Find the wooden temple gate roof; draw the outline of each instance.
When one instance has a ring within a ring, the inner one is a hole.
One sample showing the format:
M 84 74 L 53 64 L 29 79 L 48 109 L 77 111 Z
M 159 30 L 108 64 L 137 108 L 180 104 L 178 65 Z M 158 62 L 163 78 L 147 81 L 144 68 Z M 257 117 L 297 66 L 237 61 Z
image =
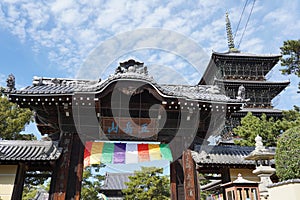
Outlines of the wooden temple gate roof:
M 6 90 L 10 97 L 16 96 L 29 97 L 34 97 L 38 96 L 42 97 L 49 96 L 72 95 L 78 93 L 100 93 L 111 84 L 118 81 L 131 81 L 142 82 L 151 85 L 162 97 L 171 98 L 182 98 L 188 100 L 192 100 L 208 102 L 214 102 L 239 104 L 243 103 L 239 100 L 235 99 L 231 99 L 224 94 L 222 94 L 217 86 L 205 85 L 175 85 L 159 84 L 149 75 L 146 67 L 134 65 L 129 67 L 128 70 L 122 71 L 118 71 L 114 74 L 109 76 L 106 80 L 79 80 L 75 79 L 53 78 L 34 77 L 33 85 L 21 90 L 10 89 Z M 19 100 L 13 99 L 14 102 Z

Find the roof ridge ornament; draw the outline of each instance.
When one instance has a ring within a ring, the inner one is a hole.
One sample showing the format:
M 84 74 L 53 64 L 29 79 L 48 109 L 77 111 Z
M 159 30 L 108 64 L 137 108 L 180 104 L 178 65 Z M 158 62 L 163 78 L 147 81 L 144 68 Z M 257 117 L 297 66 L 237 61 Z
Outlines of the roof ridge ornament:
M 148 71 L 147 66 L 144 66 L 144 63 L 136 61 L 132 59 L 128 59 L 130 60 L 124 62 L 120 62 L 118 67 L 117 67 L 115 71 L 115 75 L 130 72 L 128 73 L 133 73 L 142 74 L 148 76 Z
M 13 74 L 10 74 L 7 79 L 6 81 L 7 83 L 7 90 L 10 91 L 17 89 L 15 87 L 15 78 Z
M 233 36 L 232 32 L 231 25 L 228 14 L 228 12 L 226 12 L 226 28 L 227 36 L 228 44 L 229 52 L 239 52 L 238 49 L 235 48 Z

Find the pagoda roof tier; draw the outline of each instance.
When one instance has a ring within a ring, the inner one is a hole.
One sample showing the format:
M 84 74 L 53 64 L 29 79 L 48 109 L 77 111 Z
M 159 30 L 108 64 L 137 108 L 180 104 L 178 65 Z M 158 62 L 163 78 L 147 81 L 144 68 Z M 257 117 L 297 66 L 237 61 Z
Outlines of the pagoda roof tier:
M 242 85 L 246 87 L 257 88 L 257 87 L 266 88 L 277 88 L 281 91 L 287 87 L 290 83 L 290 81 L 289 80 L 285 81 L 265 81 L 239 80 L 230 80 L 216 79 L 215 82 L 221 84 L 219 83 L 223 84 L 222 83 L 227 86 L 233 86 L 238 87 Z
M 276 65 L 279 60 L 281 56 L 280 54 L 257 54 L 245 53 L 237 51 L 231 51 L 223 53 L 213 52 L 211 56 L 210 61 L 203 75 L 198 84 L 200 85 L 213 84 L 213 80 L 218 71 L 220 67 L 221 66 L 230 63 L 239 65 L 250 64 L 263 64 L 266 68 L 267 69 L 263 71 L 264 76 Z M 236 75 L 232 74 L 235 76 L 241 76 L 237 74 Z
M 282 116 L 282 110 L 277 109 L 273 108 L 242 108 L 242 109 L 232 114 L 232 117 L 235 117 L 246 116 L 248 112 L 250 112 L 255 116 L 261 116 L 262 113 L 264 113 L 268 115 L 269 116 Z
M 235 59 L 239 58 L 246 59 L 244 58 L 253 59 L 257 59 L 274 60 L 274 59 L 278 61 L 281 56 L 281 54 L 257 54 L 242 52 L 238 52 L 240 51 L 234 52 L 230 51 L 225 53 L 213 52 L 212 54 L 212 58 L 213 56 L 218 57 L 222 57 L 230 59 L 231 58 Z
M 38 97 L 42 98 L 66 95 L 83 94 L 96 94 L 102 92 L 111 85 L 121 81 L 134 82 L 138 82 L 144 85 L 150 85 L 161 97 L 168 98 L 181 98 L 186 100 L 215 103 L 224 103 L 243 104 L 239 99 L 231 99 L 221 92 L 220 88 L 218 86 L 206 85 L 181 85 L 159 84 L 152 77 L 148 75 L 147 68 L 135 65 L 129 67 L 124 71 L 118 71 L 114 74 L 109 76 L 106 80 L 83 80 L 59 78 L 50 78 L 34 77 L 33 81 L 33 85 L 20 90 L 16 90 L 13 88 L 9 88 L 5 91 L 11 97 L 17 98 L 18 97 L 27 98 Z

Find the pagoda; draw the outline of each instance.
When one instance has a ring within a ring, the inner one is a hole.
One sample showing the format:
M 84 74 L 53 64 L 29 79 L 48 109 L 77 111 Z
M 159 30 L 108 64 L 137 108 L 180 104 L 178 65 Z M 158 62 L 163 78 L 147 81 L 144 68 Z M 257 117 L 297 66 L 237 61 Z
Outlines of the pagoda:
M 240 124 L 240 120 L 249 112 L 256 116 L 261 116 L 264 112 L 267 117 L 282 118 L 282 111 L 273 107 L 272 100 L 289 85 L 290 81 L 268 81 L 266 76 L 270 71 L 278 62 L 281 57 L 281 54 L 269 55 L 256 54 L 248 53 L 244 53 L 235 48 L 232 33 L 230 21 L 227 12 L 226 14 L 226 27 L 228 42 L 228 46 L 229 50 L 225 53 L 213 52 L 209 63 L 204 74 L 199 83 L 199 85 L 217 85 L 225 91 L 225 94 L 231 98 L 245 99 L 247 102 L 241 110 L 231 115 L 227 120 L 227 126 L 226 126 L 223 134 L 227 136 L 228 132 L 231 132 L 232 128 Z

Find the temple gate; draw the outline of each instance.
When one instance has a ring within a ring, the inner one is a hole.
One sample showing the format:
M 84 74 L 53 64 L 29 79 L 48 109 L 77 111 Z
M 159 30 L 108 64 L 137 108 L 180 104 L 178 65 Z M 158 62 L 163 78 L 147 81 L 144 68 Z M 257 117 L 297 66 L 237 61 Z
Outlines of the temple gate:
M 198 199 L 199 187 L 195 164 L 190 153 L 196 144 L 203 144 L 208 132 L 211 134 L 216 133 L 222 124 L 222 120 L 232 113 L 240 109 L 242 101 L 238 99 L 231 99 L 222 94 L 219 87 L 208 85 L 197 85 L 193 86 L 181 85 L 165 85 L 159 84 L 150 76 L 144 64 L 130 59 L 117 67 L 116 72 L 107 79 L 95 81 L 51 78 L 34 78 L 33 85 L 21 90 L 17 90 L 8 87 L 7 91 L 10 101 L 15 102 L 22 107 L 26 107 L 35 111 L 37 126 L 42 135 L 47 135 L 53 141 L 58 141 L 58 147 L 62 149 L 61 155 L 53 166 L 50 193 L 50 199 L 79 199 L 82 179 L 84 146 L 86 142 L 98 140 L 105 141 L 133 141 L 146 142 L 153 141 L 168 145 L 172 151 L 173 161 L 170 167 L 171 171 L 171 193 L 172 199 L 184 199 L 189 200 Z

